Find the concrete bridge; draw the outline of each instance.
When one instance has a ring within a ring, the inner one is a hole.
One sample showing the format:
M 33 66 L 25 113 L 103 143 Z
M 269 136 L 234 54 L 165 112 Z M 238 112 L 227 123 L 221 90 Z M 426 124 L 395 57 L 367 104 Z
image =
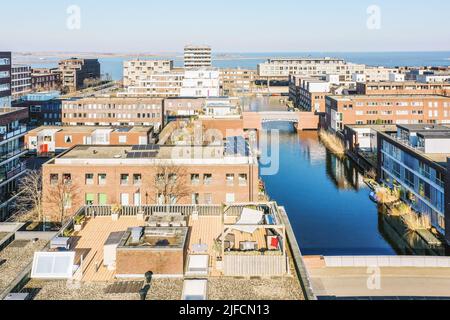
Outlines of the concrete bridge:
M 277 122 L 288 122 L 293 123 L 296 129 L 300 131 L 303 130 L 317 130 L 319 122 L 319 118 L 314 112 L 284 111 L 268 111 L 266 112 L 243 112 L 243 119 L 244 129 L 251 129 L 262 130 L 264 123 Z

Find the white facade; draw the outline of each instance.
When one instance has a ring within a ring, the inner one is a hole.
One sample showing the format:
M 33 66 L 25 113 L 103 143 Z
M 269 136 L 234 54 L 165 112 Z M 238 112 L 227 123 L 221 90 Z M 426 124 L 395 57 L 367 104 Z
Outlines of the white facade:
M 394 82 L 404 82 L 405 80 L 405 76 L 404 74 L 400 74 L 390 73 L 389 76 L 389 81 Z
M 339 75 L 341 81 L 351 81 L 352 73 L 364 73 L 366 65 L 349 63 L 341 59 L 327 58 L 320 58 L 316 59 L 312 58 L 291 58 L 289 59 L 270 59 L 266 62 L 258 65 L 258 75 L 264 77 L 287 77 L 291 75 L 320 76 L 324 76 L 328 74 L 332 74 Z
M 396 74 L 400 73 L 398 69 L 394 68 L 378 67 L 372 67 L 368 66 L 367 68 L 366 66 L 364 73 L 366 77 L 366 81 L 369 82 L 376 82 L 389 81 L 390 77 L 390 74 Z
M 173 61 L 169 60 L 133 60 L 129 61 L 125 61 L 123 67 L 123 81 L 124 87 L 133 86 L 138 85 L 139 81 L 146 80 L 150 75 L 158 73 L 163 73 L 170 72 L 173 68 Z
M 220 96 L 220 74 L 218 70 L 214 69 L 197 69 L 193 70 L 185 70 L 185 74 L 182 87 L 180 92 L 180 96 L 185 97 L 215 97 Z
M 184 66 L 189 69 L 194 68 L 211 67 L 212 65 L 211 48 L 208 46 L 186 46 L 184 49 Z
M 437 75 L 423 74 L 421 75 L 417 75 L 417 81 L 423 83 L 436 83 L 449 82 L 450 80 L 450 75 Z
M 124 92 L 119 92 L 117 96 L 129 96 L 162 97 L 162 98 L 171 97 L 176 97 L 180 96 L 180 91 L 183 84 L 184 76 L 184 72 L 180 71 L 171 71 L 173 72 L 159 73 L 147 75 L 146 79 L 135 81 L 134 85 L 129 85 Z
M 352 76 L 352 80 L 353 82 L 364 83 L 366 82 L 366 75 L 364 74 L 353 74 Z

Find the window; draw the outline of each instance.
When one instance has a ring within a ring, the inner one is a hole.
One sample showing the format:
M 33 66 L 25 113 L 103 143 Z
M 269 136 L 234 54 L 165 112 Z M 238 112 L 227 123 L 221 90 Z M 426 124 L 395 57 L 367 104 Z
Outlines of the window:
M 98 204 L 101 205 L 107 205 L 107 195 L 102 193 L 101 193 L 99 194 L 98 195 Z
M 129 181 L 129 175 L 127 174 L 121 174 L 121 185 L 123 186 L 128 185 Z
M 142 181 L 142 175 L 140 174 L 134 174 L 133 177 L 133 184 L 137 186 L 141 185 Z
M 127 143 L 127 136 L 122 136 L 124 135 L 120 136 L 119 137 L 119 142 L 120 144 L 124 144 Z
M 211 185 L 212 183 L 212 174 L 204 174 L 204 184 L 207 185 Z
M 247 186 L 247 174 L 239 174 L 239 185 L 242 186 Z
M 199 185 L 200 181 L 200 175 L 198 174 L 191 174 L 191 184 L 194 185 Z
M 98 174 L 98 184 L 101 185 L 106 185 L 106 181 L 107 175 L 105 174 Z
M 226 201 L 224 202 L 229 203 L 234 203 L 235 201 L 235 194 L 233 193 L 227 193 L 226 196 Z
M 193 195 L 192 193 L 192 204 L 197 205 L 199 204 L 199 195 L 198 193 L 194 193 Z
M 50 184 L 52 185 L 56 185 L 58 184 L 59 176 L 58 174 L 50 174 Z
M 120 197 L 121 201 L 121 205 L 124 206 L 128 206 L 129 204 L 129 194 L 127 193 L 122 193 Z
M 66 184 L 70 184 L 72 181 L 71 174 L 69 174 L 65 173 L 64 175 L 63 173 L 63 183 Z
M 72 136 L 70 135 L 66 135 L 64 138 L 65 143 L 72 143 L 73 139 L 72 141 Z
M 89 193 L 85 195 L 85 204 L 88 205 L 94 205 L 95 194 L 93 194 Z
M 141 194 L 138 192 L 137 191 L 134 195 L 134 205 L 136 206 L 140 206 L 141 204 Z
M 210 193 L 206 193 L 204 196 L 204 203 L 207 205 L 211 205 L 212 203 L 212 194 Z
M 88 173 L 90 174 L 86 174 L 85 177 L 85 184 L 88 185 L 93 185 L 94 183 L 94 174 Z
M 227 174 L 226 177 L 226 182 L 228 186 L 233 186 L 234 184 L 234 174 Z

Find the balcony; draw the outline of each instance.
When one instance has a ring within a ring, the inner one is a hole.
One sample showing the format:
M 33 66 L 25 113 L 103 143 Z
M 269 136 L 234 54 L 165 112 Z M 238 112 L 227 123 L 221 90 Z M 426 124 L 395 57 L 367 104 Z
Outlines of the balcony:
M 21 127 L 14 131 L 9 132 L 4 134 L 0 134 L 0 142 L 2 142 L 13 138 L 18 136 L 23 135 L 27 132 L 27 127 L 25 126 L 21 126 Z
M 2 172 L 0 174 L 0 183 L 3 183 L 9 180 L 26 171 L 26 163 L 24 162 L 22 162 L 15 167 L 9 170 L 10 171 Z

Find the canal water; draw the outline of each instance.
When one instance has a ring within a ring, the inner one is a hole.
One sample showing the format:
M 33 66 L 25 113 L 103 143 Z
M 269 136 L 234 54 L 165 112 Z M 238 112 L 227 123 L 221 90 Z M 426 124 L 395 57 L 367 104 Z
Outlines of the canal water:
M 409 233 L 399 221 L 392 221 L 384 215 L 380 213 L 376 205 L 369 198 L 370 191 L 363 181 L 363 176 L 353 162 L 349 159 L 341 160 L 329 152 L 319 141 L 317 132 L 306 132 L 296 133 L 291 123 L 270 123 L 264 128 L 280 130 L 280 163 L 279 170 L 275 175 L 262 176 L 268 195 L 279 204 L 285 207 L 303 254 L 308 255 L 408 255 L 413 254 L 430 255 L 440 255 L 438 251 L 430 250 L 418 238 L 416 234 Z M 285 103 L 278 98 L 257 97 L 243 100 L 244 109 L 253 111 L 286 110 Z

